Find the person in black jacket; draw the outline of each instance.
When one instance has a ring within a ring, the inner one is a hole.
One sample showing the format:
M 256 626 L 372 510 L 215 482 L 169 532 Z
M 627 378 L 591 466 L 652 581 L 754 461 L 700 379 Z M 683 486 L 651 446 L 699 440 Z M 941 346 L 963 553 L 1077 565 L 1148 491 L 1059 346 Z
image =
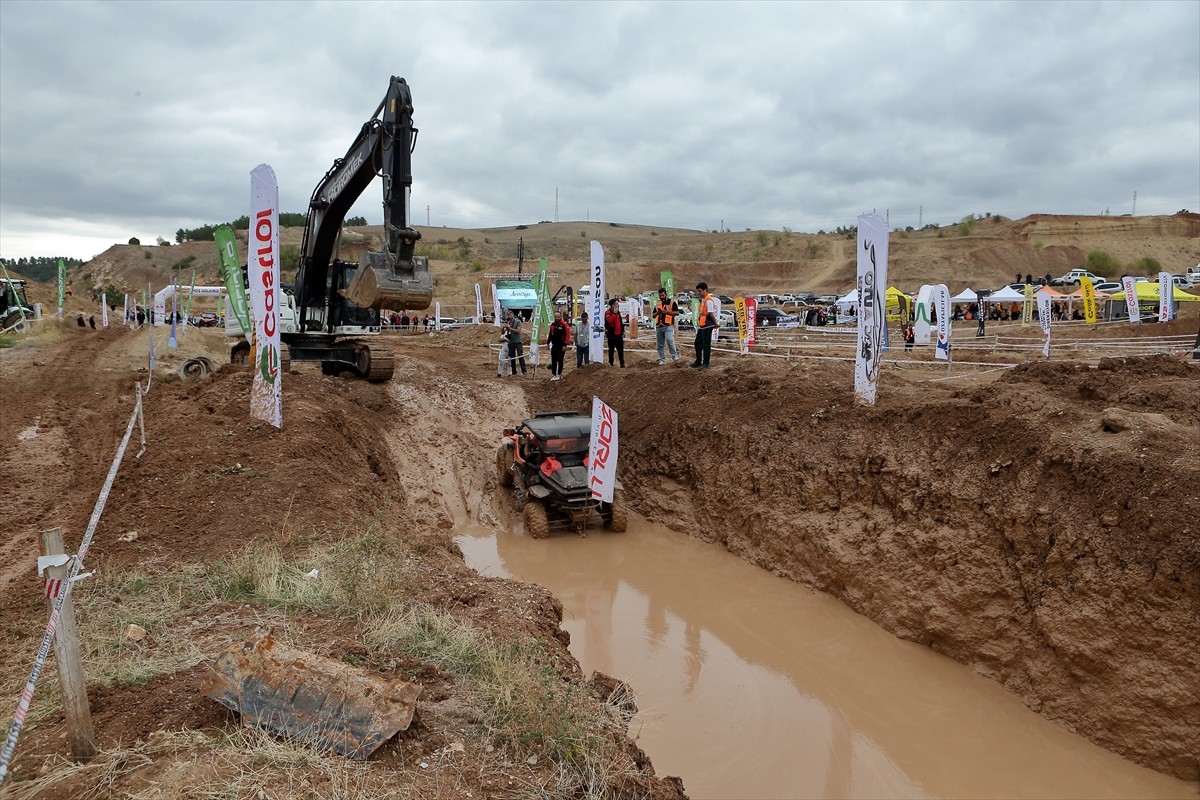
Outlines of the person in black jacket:
M 547 340 L 551 353 L 551 381 L 560 380 L 563 373 L 565 349 L 570 340 L 570 330 L 562 318 L 562 312 L 556 311 L 554 320 L 550 326 Z
M 618 310 L 618 302 L 615 298 L 609 301 L 609 309 L 604 316 L 604 325 L 608 347 L 608 361 L 610 366 L 614 366 L 614 352 L 619 358 L 620 367 L 625 368 L 623 345 L 625 331 L 624 322 Z

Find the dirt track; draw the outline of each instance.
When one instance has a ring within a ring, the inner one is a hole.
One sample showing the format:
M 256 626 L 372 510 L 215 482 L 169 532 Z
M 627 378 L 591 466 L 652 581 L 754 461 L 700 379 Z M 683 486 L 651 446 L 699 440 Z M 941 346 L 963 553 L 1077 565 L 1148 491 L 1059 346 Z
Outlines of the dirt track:
M 386 387 L 326 377 L 307 367 L 287 377 L 283 431 L 252 424 L 244 412 L 249 373 L 229 366 L 197 383 L 158 379 L 147 401 L 148 454 L 124 466 L 92 549 L 97 563 L 156 565 L 217 560 L 255 536 L 347 537 L 359 515 L 372 512 L 404 520 L 413 545 L 439 566 L 422 590 L 426 599 L 472 617 L 497 632 L 526 631 L 548 642 L 565 675 L 577 673 L 558 631 L 556 601 L 537 587 L 482 579 L 463 568 L 449 534 L 463 519 L 504 527 L 517 523 L 510 504 L 496 487 L 491 458 L 499 427 L 532 409 L 587 406 L 597 393 L 621 413 L 621 471 L 635 511 L 713 541 L 770 570 L 829 592 L 898 635 L 926 644 L 996 679 L 1041 713 L 1140 763 L 1194 781 L 1198 775 L 1200 564 L 1197 365 L 1166 357 L 1103 362 L 1098 369 L 1058 361 L 937 383 L 925 369 L 886 368 L 877 408 L 853 408 L 848 365 L 718 357 L 714 370 L 699 377 L 682 366 L 658 368 L 635 356 L 628 370 L 569 370 L 563 382 L 496 381 L 485 332 L 464 331 L 442 336 L 398 339 L 398 374 Z M 142 355 L 134 333 L 67 329 L 56 344 L 0 352 L 0 438 L 9 445 L 0 468 L 9 509 L 0 520 L 5 651 L 32 654 L 42 621 L 28 559 L 37 529 L 62 524 L 71 543 L 81 534 L 131 408 Z M 210 705 L 169 701 L 197 684 L 193 669 L 136 686 L 106 688 L 106 741 L 144 736 L 161 726 L 203 727 L 223 724 Z M 404 746 L 429 753 L 448 742 L 434 691 L 420 709 L 427 722 Z M 28 729 L 17 765 L 32 770 L 40 755 L 56 750 L 54 717 Z M 329 655 L 362 646 L 333 625 L 316 637 Z M 5 663 L 5 687 L 24 679 L 28 659 L 14 656 Z M 116 544 L 116 535 L 138 530 L 137 543 Z M 36 424 L 37 436 L 18 438 Z

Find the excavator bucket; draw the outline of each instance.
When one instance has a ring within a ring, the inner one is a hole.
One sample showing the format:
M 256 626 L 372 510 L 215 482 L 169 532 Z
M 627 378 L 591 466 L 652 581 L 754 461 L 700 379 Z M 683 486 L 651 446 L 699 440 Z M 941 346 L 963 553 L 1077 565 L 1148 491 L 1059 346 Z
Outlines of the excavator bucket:
M 432 299 L 432 281 L 428 267 L 428 259 L 424 257 L 414 257 L 409 261 L 391 258 L 385 253 L 366 252 L 362 257 L 354 276 L 340 293 L 357 306 L 364 308 L 402 310 L 419 310 L 428 308 Z
M 243 726 L 264 728 L 284 737 L 356 759 L 366 759 L 383 743 L 411 724 L 421 687 L 399 679 L 391 679 L 330 659 L 278 644 L 269 633 L 259 633 L 243 644 L 231 646 L 218 657 L 206 679 L 205 694 L 241 715 Z

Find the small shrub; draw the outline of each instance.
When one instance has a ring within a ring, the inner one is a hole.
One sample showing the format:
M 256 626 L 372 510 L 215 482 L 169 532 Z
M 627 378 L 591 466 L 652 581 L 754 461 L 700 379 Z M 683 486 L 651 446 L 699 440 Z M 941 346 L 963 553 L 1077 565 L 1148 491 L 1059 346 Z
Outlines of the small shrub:
M 131 237 L 128 241 L 128 245 L 140 246 L 140 240 L 136 237 Z
M 759 245 L 765 246 L 769 240 L 769 236 L 766 231 L 759 231 L 756 235 L 756 239 Z
M 654 230 L 650 231 L 650 233 L 651 236 L 656 236 L 658 235 L 657 231 L 653 231 Z
M 1044 242 L 1040 241 L 1034 241 L 1033 248 L 1035 251 L 1040 250 L 1044 247 Z
M 705 248 L 707 254 L 711 256 L 714 251 L 714 245 L 710 242 L 711 243 L 706 243 Z
M 149 250 L 145 250 L 144 249 L 143 254 L 144 259 L 148 259 L 147 260 L 152 258 L 151 252 Z
M 481 272 L 484 268 L 482 263 L 480 259 L 476 258 L 471 261 L 471 270 L 474 272 Z

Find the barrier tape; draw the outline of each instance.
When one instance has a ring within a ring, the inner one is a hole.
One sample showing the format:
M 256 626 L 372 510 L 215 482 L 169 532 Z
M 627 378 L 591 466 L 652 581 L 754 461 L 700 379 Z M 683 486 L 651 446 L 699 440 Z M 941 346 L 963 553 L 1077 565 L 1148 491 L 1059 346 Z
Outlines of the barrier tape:
M 52 643 L 62 610 L 78 577 L 119 468 L 134 430 L 134 425 L 143 417 L 141 385 L 136 384 L 137 396 L 134 410 L 94 508 L 85 533 L 73 562 L 69 578 L 62 582 L 31 672 L 9 729 L 7 737 L 0 755 L 0 784 L 5 779 L 40 676 Z M 143 453 L 145 449 L 144 421 L 141 444 Z

